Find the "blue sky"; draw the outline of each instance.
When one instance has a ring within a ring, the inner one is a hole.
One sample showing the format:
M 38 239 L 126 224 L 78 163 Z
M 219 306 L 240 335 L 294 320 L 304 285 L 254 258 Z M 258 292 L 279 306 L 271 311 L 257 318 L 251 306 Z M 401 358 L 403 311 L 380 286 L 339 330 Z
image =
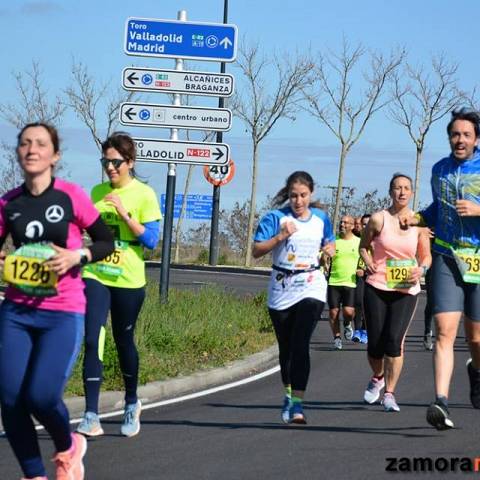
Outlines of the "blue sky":
M 413 63 L 429 62 L 431 55 L 443 53 L 449 61 L 459 62 L 458 76 L 464 89 L 473 89 L 478 76 L 476 37 L 480 8 L 479 0 L 465 0 L 456 5 L 447 0 L 401 1 L 370 0 L 365 2 L 346 0 L 341 2 L 245 0 L 229 0 L 229 22 L 237 25 L 241 36 L 250 42 L 258 41 L 265 54 L 284 51 L 314 51 L 327 48 L 338 49 L 344 35 L 351 43 L 362 42 L 364 46 L 386 52 L 399 44 L 406 48 Z M 13 1 L 0 5 L 0 21 L 3 43 L 0 53 L 2 76 L 1 103 L 14 102 L 17 95 L 11 72 L 22 72 L 29 68 L 33 60 L 38 61 L 43 72 L 44 86 L 54 95 L 69 84 L 72 56 L 84 63 L 99 82 L 110 82 L 112 91 L 120 86 L 122 68 L 133 65 L 174 69 L 174 60 L 133 57 L 123 54 L 124 21 L 129 17 L 176 19 L 178 10 L 187 10 L 188 20 L 217 23 L 223 20 L 223 0 L 138 0 L 134 2 L 121 0 L 47 1 Z M 316 196 L 323 198 L 329 193 L 320 186 L 336 184 L 339 146 L 327 129 L 306 113 L 299 113 L 295 122 L 282 119 L 261 146 L 258 188 L 258 199 L 274 194 L 293 170 L 302 169 L 312 173 L 319 188 Z M 360 193 L 376 188 L 383 194 L 393 172 L 400 171 L 413 175 L 415 150 L 405 130 L 380 113 L 369 125 L 365 133 L 347 159 L 345 185 L 355 185 Z M 73 179 L 88 189 L 99 181 L 98 154 L 86 128 L 69 112 L 60 127 L 64 142 L 64 158 Z M 230 144 L 237 169 L 235 179 L 222 189 L 222 207 L 229 207 L 237 200 L 242 202 L 249 197 L 251 171 L 250 142 L 244 126 L 235 118 L 232 130 L 224 135 L 224 142 Z M 429 201 L 428 177 L 432 164 L 449 151 L 445 131 L 447 120 L 443 119 L 433 127 L 428 137 L 422 171 L 422 201 Z M 143 165 L 139 168 L 159 194 L 165 191 L 167 165 Z M 204 179 L 200 168 L 196 168 L 190 193 L 211 194 L 211 186 Z M 137 136 L 169 138 L 169 130 L 119 127 Z M 0 119 L 0 140 L 12 143 L 16 132 Z M 189 65 L 196 70 L 219 71 L 219 64 L 214 62 L 193 62 Z M 178 165 L 177 193 L 181 193 L 187 167 Z M 195 104 L 216 106 L 218 100 L 195 97 Z M 241 88 L 240 72 L 228 63 L 226 71 L 237 76 L 237 87 Z M 148 99 L 153 103 L 170 102 L 166 96 L 156 94 Z

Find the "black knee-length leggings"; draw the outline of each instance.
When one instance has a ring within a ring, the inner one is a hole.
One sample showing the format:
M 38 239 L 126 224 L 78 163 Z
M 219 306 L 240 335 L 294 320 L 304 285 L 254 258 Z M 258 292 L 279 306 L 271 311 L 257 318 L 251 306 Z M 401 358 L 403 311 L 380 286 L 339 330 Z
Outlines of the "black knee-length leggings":
M 284 385 L 291 385 L 292 390 L 297 390 L 304 391 L 307 385 L 310 369 L 310 357 L 309 353 L 310 341 L 317 320 L 319 319 L 324 306 L 324 302 L 311 298 L 306 298 L 284 310 L 279 310 L 269 309 L 270 316 L 273 324 L 279 347 L 279 359 L 281 370 L 281 375 Z
M 397 357 L 401 356 L 402 350 L 402 344 L 407 330 L 415 311 L 417 303 L 417 295 L 411 295 L 396 291 L 386 291 L 380 290 L 367 283 L 365 285 L 365 295 L 364 299 L 365 313 L 367 320 L 368 344 L 368 354 L 373 358 L 379 359 L 384 357 L 384 355 L 391 357 Z

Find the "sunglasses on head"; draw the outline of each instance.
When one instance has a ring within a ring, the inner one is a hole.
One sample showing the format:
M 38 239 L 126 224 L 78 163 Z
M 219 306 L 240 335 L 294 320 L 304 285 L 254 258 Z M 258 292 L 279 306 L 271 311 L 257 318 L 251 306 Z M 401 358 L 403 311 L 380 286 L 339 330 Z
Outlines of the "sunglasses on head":
M 102 167 L 106 169 L 110 163 L 112 164 L 115 169 L 119 169 L 119 168 L 123 162 L 127 162 L 127 160 L 125 159 L 109 159 L 102 157 L 100 160 Z

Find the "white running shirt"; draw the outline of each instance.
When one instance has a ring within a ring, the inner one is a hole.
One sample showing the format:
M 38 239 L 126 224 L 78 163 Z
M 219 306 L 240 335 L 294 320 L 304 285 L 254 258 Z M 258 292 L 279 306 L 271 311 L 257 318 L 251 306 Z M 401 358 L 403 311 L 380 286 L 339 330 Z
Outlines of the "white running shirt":
M 261 219 L 254 237 L 254 242 L 261 242 L 271 239 L 280 232 L 281 225 L 287 221 L 291 221 L 295 223 L 297 231 L 287 239 L 276 246 L 272 251 L 273 265 L 289 270 L 303 270 L 318 265 L 320 249 L 326 244 L 335 240 L 329 218 L 324 211 L 316 208 L 310 208 L 311 214 L 310 219 L 302 220 L 295 218 L 290 206 L 280 209 L 272 210 Z M 273 269 L 270 279 L 268 291 L 268 307 L 277 310 L 284 310 L 306 298 L 313 298 L 325 302 L 326 298 L 327 282 L 322 272 L 318 270 L 292 275 L 288 275 Z

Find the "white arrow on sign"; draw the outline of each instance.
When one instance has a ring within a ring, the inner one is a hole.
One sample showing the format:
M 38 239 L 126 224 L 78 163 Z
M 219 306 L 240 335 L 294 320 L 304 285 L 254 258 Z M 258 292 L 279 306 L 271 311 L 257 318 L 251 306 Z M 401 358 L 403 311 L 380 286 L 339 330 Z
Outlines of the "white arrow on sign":
M 231 47 L 232 43 L 228 37 L 224 37 L 220 42 L 220 46 L 221 44 L 226 50 L 230 45 Z
M 230 150 L 228 144 L 214 143 L 209 143 L 142 138 L 133 138 L 136 144 L 137 160 L 145 162 L 158 163 L 174 163 L 185 164 L 208 165 L 222 165 L 227 164 L 230 158 Z
M 120 113 L 120 122 L 125 125 L 145 126 L 163 128 L 177 128 L 207 130 L 222 131 L 227 131 L 231 128 L 232 118 L 232 112 L 228 109 L 212 108 L 141 103 L 131 103 L 127 102 L 121 104 Z
M 165 69 L 141 68 L 124 68 L 122 75 L 122 86 L 127 90 L 172 93 L 177 93 L 223 97 L 228 97 L 232 95 L 234 87 L 234 77 L 230 74 L 190 71 L 180 71 Z

